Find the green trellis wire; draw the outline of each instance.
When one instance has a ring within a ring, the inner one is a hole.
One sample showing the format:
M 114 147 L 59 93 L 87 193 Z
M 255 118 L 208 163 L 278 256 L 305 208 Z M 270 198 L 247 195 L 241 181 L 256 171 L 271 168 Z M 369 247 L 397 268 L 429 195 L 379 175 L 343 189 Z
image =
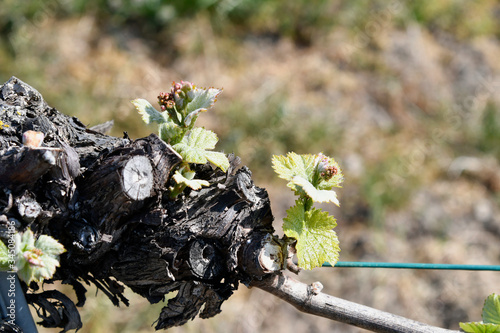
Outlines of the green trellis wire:
M 476 265 L 454 264 L 445 264 L 423 263 L 401 263 L 379 262 L 359 262 L 339 261 L 334 265 L 335 267 L 358 268 L 383 268 L 406 269 L 418 269 L 441 270 L 460 270 L 483 271 L 500 271 L 500 265 Z M 333 267 L 330 263 L 326 262 L 321 267 Z

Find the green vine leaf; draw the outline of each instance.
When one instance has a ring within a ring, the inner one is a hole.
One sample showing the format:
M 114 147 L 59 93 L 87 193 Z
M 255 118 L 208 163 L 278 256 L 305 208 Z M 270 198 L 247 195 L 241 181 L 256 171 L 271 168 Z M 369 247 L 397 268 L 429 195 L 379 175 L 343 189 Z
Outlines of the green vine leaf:
M 190 94 L 191 101 L 187 103 L 187 108 L 186 106 L 187 114 L 188 118 L 193 112 L 197 112 L 193 115 L 197 115 L 197 113 L 206 111 L 214 105 L 217 100 L 218 95 L 222 92 L 222 89 L 212 88 L 205 89 L 201 88 L 196 88 L 191 91 L 191 96 Z
M 3 271 L 9 271 L 13 265 L 11 266 L 10 262 L 9 253 L 7 246 L 1 241 L 0 242 L 0 270 Z
M 135 107 L 139 113 L 142 117 L 143 121 L 147 124 L 151 124 L 153 122 L 160 123 L 160 124 L 168 121 L 168 119 L 164 117 L 163 113 L 156 110 L 147 100 L 143 99 L 137 99 L 130 101 Z
M 286 236 L 297 239 L 296 247 L 299 267 L 306 269 L 311 269 L 322 266 L 324 262 L 328 262 L 333 265 L 338 261 L 340 249 L 338 239 L 336 234 L 332 229 L 337 225 L 335 219 L 327 213 L 315 208 L 305 211 L 304 203 L 300 200 L 296 200 L 296 205 L 287 210 L 287 216 L 284 220 L 283 229 Z
M 309 269 L 322 266 L 325 261 L 333 265 L 337 262 L 340 249 L 336 233 L 332 230 L 336 225 L 335 219 L 327 213 L 312 207 L 313 202 L 331 202 L 340 205 L 336 192 L 331 189 L 335 187 L 340 187 L 343 177 L 338 165 L 333 159 L 320 153 L 315 155 L 301 155 L 291 152 L 284 156 L 273 156 L 272 160 L 273 168 L 279 177 L 288 181 L 287 186 L 292 189 L 299 198 L 294 206 L 287 211 L 288 215 L 284 220 L 283 229 L 286 235 L 291 238 L 295 238 L 297 242 L 295 246 L 299 260 L 298 265 L 302 268 Z
M 500 325 L 500 300 L 499 296 L 493 293 L 493 294 L 489 295 L 485 301 L 482 312 L 482 316 L 483 322 L 488 323 L 490 323 Z
M 460 328 L 465 332 L 472 333 L 500 333 L 500 327 L 499 325 L 490 323 L 486 324 L 482 322 L 470 322 L 466 323 L 460 322 L 462 323 L 459 323 Z
M 65 252 L 64 246 L 48 235 L 41 235 L 36 241 L 32 231 L 29 229 L 21 235 L 18 232 L 14 237 L 15 251 L 14 249 L 13 258 L 9 258 L 8 250 L 4 243 L 0 241 L 0 266 L 4 269 L 11 267 L 9 260 L 15 260 L 15 266 L 19 278 L 28 284 L 32 281 L 40 281 L 51 278 L 59 264 L 59 255 Z
M 327 202 L 331 202 L 340 207 L 340 203 L 338 199 L 335 191 L 329 190 L 320 190 L 315 187 L 307 180 L 300 176 L 296 176 L 292 178 L 291 183 L 295 185 L 300 186 L 305 193 L 315 202 L 320 202 L 318 203 Z
M 225 172 L 229 167 L 229 161 L 227 157 L 224 153 L 220 152 L 206 151 L 205 154 L 206 158 L 213 164 L 220 168 L 221 170 Z
M 182 140 L 183 136 L 184 136 L 185 132 L 181 127 L 174 123 L 170 121 L 166 122 L 159 125 L 159 137 L 164 141 L 172 145 L 174 145 Z
M 196 190 L 209 184 L 206 180 L 194 179 L 195 173 L 189 169 L 189 163 L 202 164 L 209 162 L 225 171 L 229 168 L 229 161 L 225 154 L 219 152 L 209 151 L 215 148 L 218 139 L 215 133 L 201 128 L 193 128 L 200 113 L 205 112 L 214 105 L 223 89 L 209 88 L 198 88 L 188 80 L 187 81 L 173 82 L 170 91 L 159 92 L 158 99 L 161 112 L 156 110 L 146 99 L 136 99 L 132 101 L 145 123 L 149 124 L 153 122 L 159 123 L 159 137 L 164 141 L 170 144 L 183 157 L 183 162 L 179 168 L 173 171 L 172 179 L 177 183 L 170 188 L 170 198 L 176 198 L 187 186 Z
M 311 182 L 313 177 L 316 165 L 314 155 L 306 154 L 308 155 L 299 155 L 293 152 L 289 152 L 286 156 L 278 155 L 274 155 L 272 158 L 272 166 L 274 170 L 278 175 L 281 178 L 289 181 L 288 185 L 292 190 L 297 191 L 296 184 L 292 183 L 292 179 L 296 176 L 299 176 Z
M 181 142 L 177 143 L 173 147 L 183 158 L 185 162 L 189 163 L 204 164 L 209 161 L 226 172 L 229 166 L 229 162 L 225 154 L 219 152 L 207 151 L 215 148 L 215 146 L 218 140 L 217 136 L 214 132 L 201 128 L 193 128 L 188 135 L 183 138 Z
M 195 174 L 195 172 L 191 171 L 187 174 L 183 175 L 178 171 L 176 171 L 172 177 L 176 182 L 178 184 L 183 184 L 193 189 L 194 190 L 198 190 L 202 188 L 204 186 L 208 186 L 210 185 L 208 181 L 204 180 L 197 179 L 193 179 Z
M 287 186 L 300 195 L 306 194 L 317 202 L 332 202 L 338 205 L 335 192 L 330 193 L 317 191 L 329 191 L 334 187 L 340 187 L 343 180 L 343 176 L 338 165 L 333 158 L 327 157 L 321 153 L 316 155 L 299 155 L 293 152 L 289 152 L 286 156 L 273 156 L 272 160 L 273 168 L 279 177 L 288 181 Z
M 486 298 L 482 311 L 482 322 L 476 322 L 460 323 L 460 327 L 466 332 L 473 333 L 500 333 L 500 297 L 493 293 Z
M 204 112 L 208 110 L 205 109 L 198 109 L 196 110 L 191 112 L 185 117 L 184 122 L 185 126 L 190 127 L 191 127 L 192 124 L 193 126 L 200 112 Z

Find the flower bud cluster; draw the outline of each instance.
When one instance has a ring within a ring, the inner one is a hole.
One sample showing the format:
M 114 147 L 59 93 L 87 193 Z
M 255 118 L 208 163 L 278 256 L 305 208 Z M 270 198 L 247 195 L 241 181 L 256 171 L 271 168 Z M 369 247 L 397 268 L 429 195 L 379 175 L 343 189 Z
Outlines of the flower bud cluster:
M 334 176 L 339 173 L 339 172 L 338 168 L 334 165 L 330 164 L 330 161 L 328 157 L 321 153 L 319 153 L 317 157 L 317 169 L 321 178 L 325 180 L 329 180 L 330 179 Z
M 158 97 L 158 102 L 160 105 L 162 111 L 176 110 L 179 111 L 184 109 L 188 103 L 192 101 L 194 97 L 194 92 L 195 86 L 190 82 L 185 81 L 181 81 L 177 83 L 174 81 L 171 88 L 170 92 L 161 92 Z
M 40 257 L 43 253 L 41 249 L 35 248 L 32 249 L 24 252 L 23 255 L 27 262 L 32 266 L 36 266 L 43 267 L 45 266 Z

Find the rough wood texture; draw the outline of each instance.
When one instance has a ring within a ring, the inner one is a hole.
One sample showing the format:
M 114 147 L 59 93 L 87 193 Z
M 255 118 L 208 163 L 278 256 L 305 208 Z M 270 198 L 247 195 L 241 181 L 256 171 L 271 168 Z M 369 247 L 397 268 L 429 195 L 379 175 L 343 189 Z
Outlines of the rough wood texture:
M 133 141 L 127 137 L 115 138 L 87 128 L 76 118 L 63 115 L 47 105 L 36 90 L 14 77 L 0 87 L 0 120 L 3 124 L 0 130 L 0 181 L 4 187 L 0 194 L 0 231 L 5 230 L 8 221 L 15 221 L 18 231 L 29 227 L 36 232 L 51 235 L 63 243 L 67 251 L 61 258 L 61 265 L 53 279 L 73 285 L 81 306 L 85 301 L 84 283 L 94 283 L 116 304 L 127 301 L 123 296 L 123 283 L 152 302 L 163 300 L 166 293 L 178 291 L 177 295 L 164 307 L 156 324 L 157 329 L 181 325 L 201 312 L 200 316 L 207 318 L 220 312 L 220 306 L 242 282 L 247 283 L 269 272 L 260 271 L 253 258 L 248 258 L 248 244 L 266 239 L 272 234 L 272 218 L 267 192 L 253 185 L 250 171 L 244 167 L 236 171 L 239 159 L 232 157 L 230 171 L 224 173 L 207 165 L 197 166 L 197 177 L 208 180 L 211 185 L 199 191 L 186 191 L 176 200 L 168 199 L 169 171 L 181 160 L 178 154 L 155 135 Z M 72 329 L 82 326 L 75 309 L 62 294 L 37 293 L 32 291 L 27 299 L 46 310 L 40 311 L 44 326 Z M 31 136 L 41 131 L 45 136 L 42 145 L 22 145 L 23 135 L 27 130 Z M 244 267 L 252 267 L 251 273 L 246 272 Z
M 15 184 L 18 188 L 23 187 L 29 188 L 34 186 L 36 181 L 47 172 L 55 165 L 55 155 L 57 152 L 46 150 L 35 149 L 28 147 L 24 147 L 17 149 L 12 149 L 4 152 L 4 153 L 0 158 L 0 184 L 4 186 Z

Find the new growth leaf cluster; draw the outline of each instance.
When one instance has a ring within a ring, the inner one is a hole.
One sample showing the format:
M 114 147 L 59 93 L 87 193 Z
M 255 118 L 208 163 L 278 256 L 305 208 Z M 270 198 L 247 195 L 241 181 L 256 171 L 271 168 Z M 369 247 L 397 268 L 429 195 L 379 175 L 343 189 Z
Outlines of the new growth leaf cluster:
M 336 220 L 326 212 L 312 206 L 314 202 L 324 203 L 329 202 L 339 205 L 339 201 L 333 187 L 340 187 L 343 177 L 340 168 L 335 160 L 321 153 L 316 155 L 299 155 L 292 152 L 285 156 L 273 156 L 273 167 L 280 177 L 288 181 L 288 187 L 292 189 L 298 197 L 296 204 L 287 211 L 287 216 L 284 220 L 283 228 L 289 242 L 295 242 L 295 249 L 297 253 L 299 268 L 310 269 L 320 266 L 326 261 L 333 265 L 338 261 L 340 248 L 338 239 L 333 229 L 336 225 Z M 187 187 L 196 190 L 209 185 L 209 181 L 198 179 L 189 164 L 204 164 L 209 162 L 225 171 L 229 166 L 229 162 L 225 154 L 213 151 L 218 140 L 217 136 L 214 132 L 198 127 L 194 127 L 195 122 L 200 113 L 204 112 L 213 106 L 221 90 L 213 88 L 198 88 L 190 82 L 181 81 L 180 83 L 173 83 L 170 92 L 159 94 L 158 99 L 161 111 L 156 110 L 147 100 L 139 99 L 132 101 L 146 124 L 157 123 L 160 138 L 172 146 L 184 160 L 173 173 L 172 178 L 177 184 L 170 188 L 170 197 L 175 198 Z
M 137 99 L 132 101 L 146 124 L 158 123 L 159 127 L 158 132 L 161 139 L 172 146 L 183 158 L 183 162 L 175 171 L 172 178 L 177 184 L 170 188 L 170 194 L 173 199 L 187 187 L 197 190 L 210 184 L 206 181 L 195 178 L 195 172 L 190 168 L 190 164 L 204 164 L 209 162 L 225 171 L 229 166 L 229 161 L 224 153 L 212 151 L 219 139 L 214 132 L 201 127 L 193 127 L 200 113 L 205 112 L 213 106 L 222 90 L 214 88 L 199 88 L 189 82 L 182 81 L 179 83 L 173 82 L 170 92 L 163 92 L 159 94 L 158 101 L 161 111 L 156 110 L 147 100 Z
M 333 228 L 337 225 L 335 219 L 326 212 L 312 206 L 314 202 L 331 202 L 339 206 L 337 195 L 333 188 L 340 187 L 343 180 L 343 176 L 337 163 L 334 159 L 322 154 L 312 155 L 300 155 L 292 152 L 284 156 L 273 156 L 273 168 L 279 177 L 288 181 L 287 186 L 292 189 L 298 197 L 294 206 L 287 210 L 287 216 L 284 220 L 283 229 L 286 236 L 296 240 L 296 249 L 298 260 L 298 266 L 305 269 L 310 269 L 321 266 L 327 261 L 333 266 L 338 260 L 340 250 L 338 238 Z
M 19 278 L 28 284 L 33 281 L 39 282 L 52 277 L 59 265 L 59 255 L 65 252 L 64 246 L 52 237 L 47 235 L 40 235 L 36 240 L 32 231 L 28 229 L 23 233 L 15 232 L 9 240 L 8 246 L 0 240 L 0 270 L 17 272 Z

